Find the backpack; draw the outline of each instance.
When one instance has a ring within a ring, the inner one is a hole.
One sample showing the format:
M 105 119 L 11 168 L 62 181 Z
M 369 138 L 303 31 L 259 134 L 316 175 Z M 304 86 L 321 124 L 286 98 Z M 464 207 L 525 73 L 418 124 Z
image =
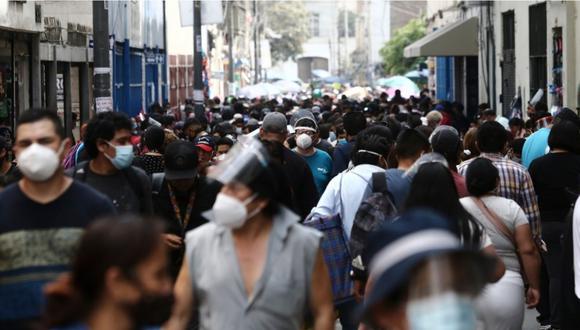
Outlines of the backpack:
M 366 245 L 369 234 L 378 229 L 384 224 L 393 221 L 398 213 L 388 191 L 385 171 L 372 173 L 372 194 L 362 202 L 355 216 L 351 233 L 349 244 L 349 249 L 352 257 L 353 275 L 356 278 L 366 278 L 365 266 L 362 259 L 363 251 Z
M 159 195 L 161 191 L 163 183 L 165 179 L 165 173 L 161 172 L 159 173 L 154 173 L 151 175 L 152 189 L 152 194 L 155 195 Z
M 143 209 L 143 201 L 146 197 L 140 180 L 137 173 L 133 167 L 129 165 L 129 167 L 121 170 L 128 182 L 131 189 L 137 197 L 140 203 L 140 208 Z M 86 182 L 87 174 L 89 170 L 89 162 L 85 161 L 78 164 L 74 167 L 74 171 L 72 175 L 72 179 L 78 180 L 82 182 Z

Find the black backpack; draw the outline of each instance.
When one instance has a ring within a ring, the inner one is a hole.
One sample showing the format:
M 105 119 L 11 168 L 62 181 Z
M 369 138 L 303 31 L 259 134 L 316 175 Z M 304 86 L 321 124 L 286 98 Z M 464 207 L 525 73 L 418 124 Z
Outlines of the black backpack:
M 121 171 L 126 178 L 131 188 L 136 195 L 141 204 L 141 208 L 143 207 L 142 202 L 146 196 L 145 196 L 141 182 L 135 170 L 132 166 L 130 166 L 122 170 Z M 85 161 L 78 164 L 74 167 L 74 171 L 72 175 L 73 180 L 74 179 L 82 182 L 86 182 L 87 174 L 89 170 L 89 162 Z
M 362 254 L 367 242 L 367 239 L 370 233 L 377 230 L 384 224 L 395 219 L 397 215 L 397 211 L 396 207 L 392 201 L 388 190 L 385 171 L 372 173 L 372 194 L 362 202 L 355 216 L 351 232 L 349 244 L 349 249 L 354 262 L 352 262 L 354 277 L 366 278 L 366 268 L 363 261 Z

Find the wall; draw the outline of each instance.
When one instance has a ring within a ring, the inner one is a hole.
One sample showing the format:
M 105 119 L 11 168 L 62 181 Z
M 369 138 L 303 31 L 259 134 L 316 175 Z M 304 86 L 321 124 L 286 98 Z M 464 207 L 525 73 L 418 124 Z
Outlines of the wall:
M 35 23 L 35 1 L 19 2 L 15 2 L 6 0 L 2 0 L 0 3 L 0 28 L 9 28 L 13 30 L 25 32 L 40 32 L 43 30 L 42 23 Z

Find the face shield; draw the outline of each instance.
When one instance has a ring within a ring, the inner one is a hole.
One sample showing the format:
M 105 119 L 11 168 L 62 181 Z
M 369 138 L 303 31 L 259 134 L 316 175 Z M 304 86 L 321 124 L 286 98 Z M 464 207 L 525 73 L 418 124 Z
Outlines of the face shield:
M 258 139 L 245 136 L 239 136 L 238 141 L 218 164 L 209 171 L 207 176 L 218 181 L 225 185 L 235 182 L 243 183 L 247 185 L 253 181 L 268 165 L 269 161 L 269 155 L 266 149 Z
M 415 269 L 410 278 L 408 289 L 406 308 L 407 321 L 411 330 L 437 329 L 462 330 L 477 329 L 476 315 L 474 302 L 486 283 L 487 272 L 482 269 L 482 262 L 471 254 L 463 252 L 455 252 L 431 257 L 426 260 Z

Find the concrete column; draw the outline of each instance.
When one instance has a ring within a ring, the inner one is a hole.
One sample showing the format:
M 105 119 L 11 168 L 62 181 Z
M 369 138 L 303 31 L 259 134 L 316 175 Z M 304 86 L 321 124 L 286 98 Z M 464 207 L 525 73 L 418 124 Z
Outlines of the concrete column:
M 67 137 L 72 137 L 72 129 L 73 125 L 72 118 L 72 107 L 71 74 L 71 69 L 70 71 L 71 66 L 70 62 L 62 62 L 63 71 L 64 103 L 64 119 L 65 133 Z
M 30 78 L 31 90 L 31 104 L 33 108 L 37 108 L 42 106 L 41 87 L 41 73 L 40 50 L 40 34 L 34 34 L 31 39 L 31 69 L 30 73 L 31 79 Z
M 56 52 L 56 48 L 57 47 L 53 46 L 53 57 L 51 62 L 47 62 L 47 66 L 46 75 L 47 73 L 46 81 L 46 85 L 47 107 L 52 110 L 57 111 L 57 103 L 56 94 L 57 88 L 56 84 L 57 80 L 57 65 Z
M 81 125 L 89 121 L 90 115 L 89 84 L 89 62 L 82 62 L 79 66 L 79 91 L 80 121 L 80 125 Z

